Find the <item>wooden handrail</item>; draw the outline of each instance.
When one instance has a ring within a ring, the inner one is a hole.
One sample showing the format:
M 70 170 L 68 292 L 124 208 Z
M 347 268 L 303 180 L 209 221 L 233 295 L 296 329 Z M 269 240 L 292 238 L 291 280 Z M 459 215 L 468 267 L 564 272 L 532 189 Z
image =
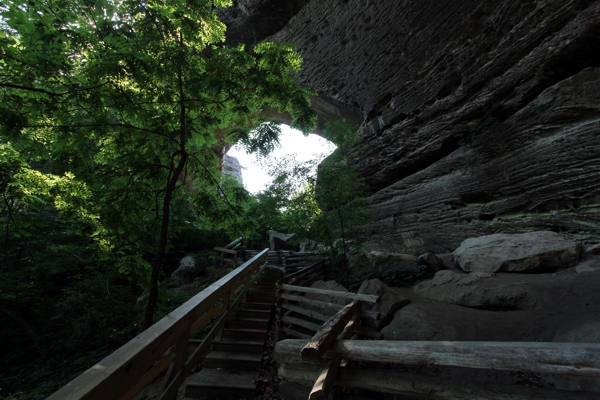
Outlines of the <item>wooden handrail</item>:
M 199 320 L 204 317 L 215 308 L 215 303 L 224 298 L 242 281 L 259 266 L 265 263 L 268 255 L 267 248 L 248 261 L 208 287 L 110 355 L 92 367 L 50 396 L 47 400 L 80 399 L 117 399 L 127 392 L 151 369 L 156 362 L 162 360 L 166 352 L 172 347 L 179 348 L 187 344 L 191 328 Z

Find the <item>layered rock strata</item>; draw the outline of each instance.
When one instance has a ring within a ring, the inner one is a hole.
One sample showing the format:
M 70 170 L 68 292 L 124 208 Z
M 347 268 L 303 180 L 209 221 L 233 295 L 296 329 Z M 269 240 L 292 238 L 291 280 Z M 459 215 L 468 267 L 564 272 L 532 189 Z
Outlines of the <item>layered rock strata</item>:
M 320 93 L 320 98 L 348 112 L 359 110 L 353 121 L 361 120 L 360 141 L 351 164 L 374 194 L 367 199 L 371 210 L 370 243 L 374 248 L 395 251 L 405 248 L 438 252 L 452 251 L 466 238 L 502 232 L 509 233 L 550 229 L 583 243 L 600 241 L 600 40 L 600 0 L 514 0 L 488 1 L 472 0 L 379 2 L 366 0 L 326 0 L 309 2 L 271 40 L 294 43 L 306 62 L 298 80 Z

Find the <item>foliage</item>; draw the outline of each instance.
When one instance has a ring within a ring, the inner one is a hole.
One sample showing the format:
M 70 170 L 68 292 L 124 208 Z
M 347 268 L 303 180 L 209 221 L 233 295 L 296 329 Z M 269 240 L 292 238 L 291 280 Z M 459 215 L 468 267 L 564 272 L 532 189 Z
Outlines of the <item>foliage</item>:
M 349 265 L 347 251 L 352 240 L 359 239 L 362 233 L 361 228 L 368 219 L 362 199 L 366 194 L 356 174 L 348 165 L 349 161 L 354 155 L 354 146 L 357 140 L 356 128 L 343 119 L 326 125 L 324 136 L 333 139 L 338 146 L 337 150 L 319 164 L 320 159 L 298 163 L 292 155 L 273 161 L 266 166 L 273 180 L 267 189 L 257 195 L 248 207 L 247 215 L 255 221 L 255 229 L 249 235 L 257 240 L 267 241 L 266 233 L 270 229 L 290 233 L 295 233 L 297 242 L 307 240 L 316 242 L 329 249 L 329 256 L 332 263 L 344 269 Z
M 17 0 L 0 5 L 0 225 L 3 229 L 0 274 L 0 317 L 3 323 L 3 344 L 20 349 L 19 357 L 6 357 L 7 365 L 43 358 L 51 367 L 47 375 L 27 376 L 11 369 L 20 383 L 0 381 L 2 389 L 44 381 L 52 373 L 64 372 L 55 383 L 94 363 L 152 321 L 159 294 L 167 295 L 158 280 L 160 269 L 191 245 L 192 237 L 207 243 L 237 231 L 249 230 L 253 222 L 243 216 L 249 195 L 230 181 L 218 179 L 218 161 L 214 150 L 240 140 L 249 150 L 266 153 L 277 143 L 279 130 L 260 116 L 263 107 L 268 105 L 292 116 L 292 125 L 306 132 L 315 124 L 307 92 L 295 82 L 291 74 L 300 68 L 301 59 L 290 44 L 263 43 L 249 53 L 242 47 L 223 46 L 225 27 L 217 18 L 216 8 L 230 5 L 228 0 L 160 1 Z M 147 289 L 151 293 L 143 321 L 138 310 L 131 310 L 138 296 Z M 62 364 L 72 352 L 90 353 L 84 360 Z M 206 230 L 217 225 L 219 233 L 210 238 Z M 158 312 L 163 312 L 171 300 L 165 299 Z M 9 330 L 22 333 L 9 337 Z

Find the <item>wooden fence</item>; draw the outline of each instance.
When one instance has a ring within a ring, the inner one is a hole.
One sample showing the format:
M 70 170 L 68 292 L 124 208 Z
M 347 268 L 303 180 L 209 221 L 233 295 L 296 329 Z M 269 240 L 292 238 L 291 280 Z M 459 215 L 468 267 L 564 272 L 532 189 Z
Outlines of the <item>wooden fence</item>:
M 165 372 L 157 399 L 174 399 L 181 384 L 206 353 L 213 339 L 220 334 L 228 317 L 244 298 L 248 290 L 265 266 L 269 249 L 265 249 L 245 263 L 214 283 L 142 333 L 66 385 L 48 398 L 54 400 L 96 399 L 100 400 L 113 399 L 128 400 L 133 398 L 149 384 Z M 191 334 L 219 316 L 218 320 L 190 356 L 186 356 Z M 235 300 L 231 301 L 236 291 L 240 291 Z
M 442 383 L 432 378 L 404 372 L 378 368 L 371 363 L 391 363 L 415 365 L 529 372 L 600 378 L 600 344 L 589 343 L 491 342 L 378 341 L 338 340 L 328 347 L 323 354 L 324 361 L 342 359 L 353 362 L 367 363 L 365 367 L 353 367 L 341 368 L 331 380 L 330 388 L 336 386 L 423 397 L 431 399 L 528 399 L 532 398 L 547 399 L 599 399 L 600 394 L 580 391 L 574 392 L 502 385 L 485 385 L 474 383 L 459 384 L 449 381 Z M 289 339 L 276 343 L 275 360 L 281 364 L 280 376 L 292 381 L 318 381 L 322 374 L 320 365 L 299 364 L 308 360 L 304 357 L 305 349 L 313 342 L 302 339 Z

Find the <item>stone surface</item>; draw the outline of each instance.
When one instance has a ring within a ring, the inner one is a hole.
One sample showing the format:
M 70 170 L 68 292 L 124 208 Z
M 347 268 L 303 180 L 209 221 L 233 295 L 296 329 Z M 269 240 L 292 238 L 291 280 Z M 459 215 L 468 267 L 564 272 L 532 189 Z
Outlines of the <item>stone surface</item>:
M 223 159 L 222 174 L 230 175 L 234 177 L 242 186 L 243 184 L 242 167 L 237 158 L 229 155 L 225 155 Z
M 565 268 L 574 266 L 579 259 L 581 252 L 581 246 L 574 242 L 569 240 L 554 232 L 542 231 L 522 234 L 497 234 L 468 239 L 463 242 L 460 247 L 453 252 L 453 261 L 465 271 L 470 272 L 520 271 Z
M 451 271 L 445 270 L 436 273 L 433 279 L 421 283 L 414 287 L 414 292 L 423 297 L 435 300 L 463 306 L 496 310 L 513 310 L 525 308 L 533 303 L 525 287 L 519 284 L 505 283 L 498 283 L 491 273 L 476 272 L 466 275 L 457 274 Z
M 600 322 L 589 322 L 577 327 L 571 329 L 565 332 L 561 332 L 560 329 L 553 341 L 556 342 L 587 343 L 600 343 Z
M 204 266 L 197 262 L 194 256 L 185 256 L 180 261 L 180 266 L 171 275 L 171 282 L 187 282 L 191 281 L 204 272 Z
M 388 263 L 396 263 L 404 265 L 416 266 L 417 259 L 414 255 L 398 253 L 392 253 L 377 251 L 371 251 L 365 254 L 373 265 L 378 265 Z
M 369 227 L 373 248 L 392 251 L 395 245 L 438 253 L 452 251 L 466 238 L 502 232 L 509 233 L 552 229 L 581 242 L 600 243 L 600 143 L 596 138 L 600 127 L 600 0 L 537 1 L 505 0 L 490 2 L 471 0 L 385 2 L 324 0 L 307 4 L 270 40 L 295 43 L 305 62 L 296 79 L 319 92 L 319 99 L 331 99 L 339 109 L 358 110 L 360 140 L 350 164 L 375 193 L 367 199 L 373 220 Z M 320 115 L 325 115 L 324 106 L 315 107 Z
M 401 301 L 406 299 L 406 297 L 401 296 L 391 289 L 384 283 L 378 279 L 371 279 L 363 282 L 358 290 L 357 294 L 366 294 L 379 296 L 379 300 L 375 305 L 373 309 L 381 314 L 381 318 L 380 321 L 376 321 L 376 326 L 371 326 L 374 328 L 381 329 L 385 326 L 381 324 L 387 320 L 391 321 L 391 318 L 386 318 L 389 312 L 393 311 L 394 305 Z
M 585 260 L 581 262 L 576 265 L 575 269 L 577 273 L 590 272 L 596 272 L 600 271 L 600 256 L 587 256 Z
M 420 310 L 418 306 L 411 304 L 396 312 L 393 321 L 381 331 L 384 335 L 385 340 L 434 340 L 439 333 L 429 322 L 426 314 Z M 449 336 L 449 330 L 444 333 Z
M 310 286 L 313 288 L 321 289 L 325 290 L 345 292 L 350 292 L 345 287 L 334 281 L 320 281 L 320 280 L 315 282 Z M 305 296 L 311 299 L 336 304 L 345 305 L 348 303 L 344 298 L 317 294 L 307 293 Z
M 445 269 L 444 260 L 438 257 L 432 252 L 428 252 L 420 255 L 417 259 L 417 265 L 423 265 L 427 267 L 427 271 L 432 272 L 436 272 Z
M 592 244 L 594 245 L 589 245 L 584 247 L 584 254 L 587 258 L 588 255 L 597 256 L 595 255 L 600 255 L 600 244 Z

